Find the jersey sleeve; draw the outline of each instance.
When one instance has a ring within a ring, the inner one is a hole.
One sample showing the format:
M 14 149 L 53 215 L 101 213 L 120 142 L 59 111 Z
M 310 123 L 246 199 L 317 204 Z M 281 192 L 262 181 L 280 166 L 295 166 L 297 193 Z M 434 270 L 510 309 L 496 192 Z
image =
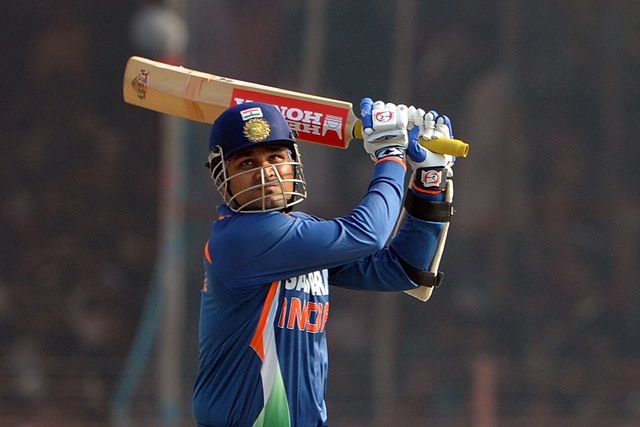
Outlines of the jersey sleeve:
M 330 285 L 359 290 L 391 291 L 406 290 L 418 287 L 407 275 L 398 257 L 418 270 L 428 271 L 435 254 L 440 235 L 444 225 L 441 223 L 422 221 L 407 215 L 400 228 L 391 242 L 389 248 L 384 248 L 371 255 L 350 263 L 329 270 Z
M 289 215 L 275 212 L 260 214 L 244 214 L 234 215 L 214 223 L 209 245 L 211 261 L 219 276 L 228 286 L 243 287 L 261 284 L 284 279 L 311 271 L 334 267 L 370 256 L 383 247 L 391 234 L 400 211 L 406 165 L 391 161 L 377 163 L 367 192 L 360 203 L 349 215 L 329 220 L 325 220 L 300 213 Z
M 442 222 L 427 221 L 416 218 L 405 212 L 395 234 L 389 244 L 389 248 L 384 248 L 369 256 L 352 263 L 345 264 L 330 270 L 330 283 L 335 286 L 364 290 L 389 291 L 406 290 L 419 287 L 406 273 L 405 267 L 407 264 L 417 271 L 428 271 L 431 267 L 444 226 Z M 434 201 L 442 201 L 445 194 L 421 195 L 421 197 Z
M 392 252 L 401 258 L 413 267 L 419 270 L 427 270 L 430 268 L 440 236 L 444 227 L 444 223 L 425 221 L 407 215 L 402 223 L 390 245 Z

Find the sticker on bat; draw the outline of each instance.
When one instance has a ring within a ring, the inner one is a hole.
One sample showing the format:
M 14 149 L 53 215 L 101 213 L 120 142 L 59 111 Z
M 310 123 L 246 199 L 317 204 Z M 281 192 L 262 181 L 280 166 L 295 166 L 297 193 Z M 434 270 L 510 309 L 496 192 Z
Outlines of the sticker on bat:
M 148 73 L 145 69 L 141 69 L 139 74 L 130 82 L 137 96 L 140 100 L 144 100 L 146 96 L 146 93 L 148 85 Z

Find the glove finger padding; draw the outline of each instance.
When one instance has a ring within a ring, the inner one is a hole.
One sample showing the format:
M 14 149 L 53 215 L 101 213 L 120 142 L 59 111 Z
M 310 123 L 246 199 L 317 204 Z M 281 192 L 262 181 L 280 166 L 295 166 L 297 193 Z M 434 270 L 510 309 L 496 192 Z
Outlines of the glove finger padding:
M 361 110 L 363 129 L 364 148 L 374 161 L 387 157 L 393 156 L 403 159 L 408 140 L 407 127 L 409 121 L 408 108 L 402 104 L 398 105 L 381 101 L 374 102 L 369 98 L 364 98 L 360 104 Z
M 408 158 L 407 161 L 410 163 L 420 163 L 425 161 L 427 156 L 427 150 L 420 145 L 420 140 L 421 130 L 419 126 L 414 126 L 408 133 L 408 144 L 406 153 Z
M 445 115 L 439 115 L 436 111 L 432 110 L 424 115 L 422 126 L 424 127 L 424 131 L 422 133 L 423 138 L 428 139 L 435 139 L 444 138 L 448 139 L 453 138 L 453 131 L 450 119 Z
M 415 191 L 432 194 L 444 190 L 447 179 L 453 177 L 452 167 L 455 160 L 453 156 L 432 152 L 420 144 L 421 139 L 452 138 L 452 123 L 449 118 L 432 110 L 421 116 L 418 109 L 412 111 L 415 126 L 409 133 L 409 140 L 407 150 L 407 162 L 414 171 L 412 179 L 412 186 Z
M 418 132 L 418 136 L 424 135 L 425 131 L 425 117 L 426 113 L 424 109 L 419 108 L 415 108 L 413 105 L 408 108 L 408 124 L 407 128 L 410 130 L 417 128 Z
M 407 162 L 415 169 L 421 167 L 440 166 L 451 167 L 455 161 L 455 157 L 447 155 L 432 152 L 420 145 L 420 139 L 425 139 L 425 140 L 442 138 L 449 139 L 453 137 L 452 125 L 448 116 L 438 114 L 436 111 L 432 110 L 425 114 L 421 114 L 424 110 L 410 107 L 410 138 L 407 150 L 408 156 Z M 452 176 L 452 170 L 446 176 Z M 422 137 L 420 138 L 415 137 L 416 133 Z M 411 128 L 412 122 L 415 128 Z M 418 131 L 414 130 L 417 126 Z
M 364 128 L 365 138 L 366 142 L 390 142 L 396 139 L 402 141 L 406 142 L 406 131 L 408 123 L 408 117 L 407 108 L 404 104 L 396 105 L 392 103 L 384 103 L 381 101 L 376 101 L 373 106 L 372 113 L 372 124 L 371 128 Z
M 453 131 L 451 122 L 448 116 L 444 115 L 438 115 L 436 118 L 434 128 L 434 134 L 435 138 L 446 138 L 448 139 L 453 138 Z

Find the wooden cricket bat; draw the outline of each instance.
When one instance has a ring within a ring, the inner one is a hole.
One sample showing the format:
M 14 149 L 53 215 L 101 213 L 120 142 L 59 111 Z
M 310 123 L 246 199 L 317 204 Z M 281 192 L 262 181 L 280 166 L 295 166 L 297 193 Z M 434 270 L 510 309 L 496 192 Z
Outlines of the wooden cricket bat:
M 166 114 L 191 120 L 211 124 L 228 107 L 248 101 L 264 102 L 274 104 L 281 110 L 291 127 L 297 134 L 297 140 L 343 149 L 347 148 L 351 140 L 362 140 L 362 130 L 361 123 L 354 113 L 352 103 L 233 79 L 168 64 L 133 55 L 127 62 L 123 82 L 123 97 L 127 103 Z M 431 151 L 461 157 L 467 157 L 469 146 L 465 142 L 455 139 L 443 139 L 425 140 L 421 139 L 421 144 Z

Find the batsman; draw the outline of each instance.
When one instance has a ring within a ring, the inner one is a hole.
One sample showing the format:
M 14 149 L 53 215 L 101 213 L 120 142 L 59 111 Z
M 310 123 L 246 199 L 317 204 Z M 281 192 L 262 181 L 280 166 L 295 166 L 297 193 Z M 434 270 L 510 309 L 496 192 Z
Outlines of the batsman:
M 373 161 L 372 176 L 365 196 L 348 215 L 327 220 L 293 209 L 308 196 L 303 167 L 295 137 L 281 111 L 271 104 L 251 102 L 231 107 L 219 116 L 211 128 L 207 168 L 223 200 L 204 248 L 205 279 L 201 294 L 199 329 L 199 367 L 193 395 L 193 413 L 199 427 L 320 427 L 329 425 L 325 400 L 328 372 L 327 329 L 330 310 L 330 286 L 366 291 L 398 292 L 438 286 L 443 275 L 432 267 L 438 262 L 452 213 L 451 191 L 454 157 L 431 152 L 419 144 L 420 139 L 453 138 L 449 117 L 431 111 L 364 98 L 360 104 L 365 152 Z M 412 174 L 408 190 L 404 188 L 406 173 Z

